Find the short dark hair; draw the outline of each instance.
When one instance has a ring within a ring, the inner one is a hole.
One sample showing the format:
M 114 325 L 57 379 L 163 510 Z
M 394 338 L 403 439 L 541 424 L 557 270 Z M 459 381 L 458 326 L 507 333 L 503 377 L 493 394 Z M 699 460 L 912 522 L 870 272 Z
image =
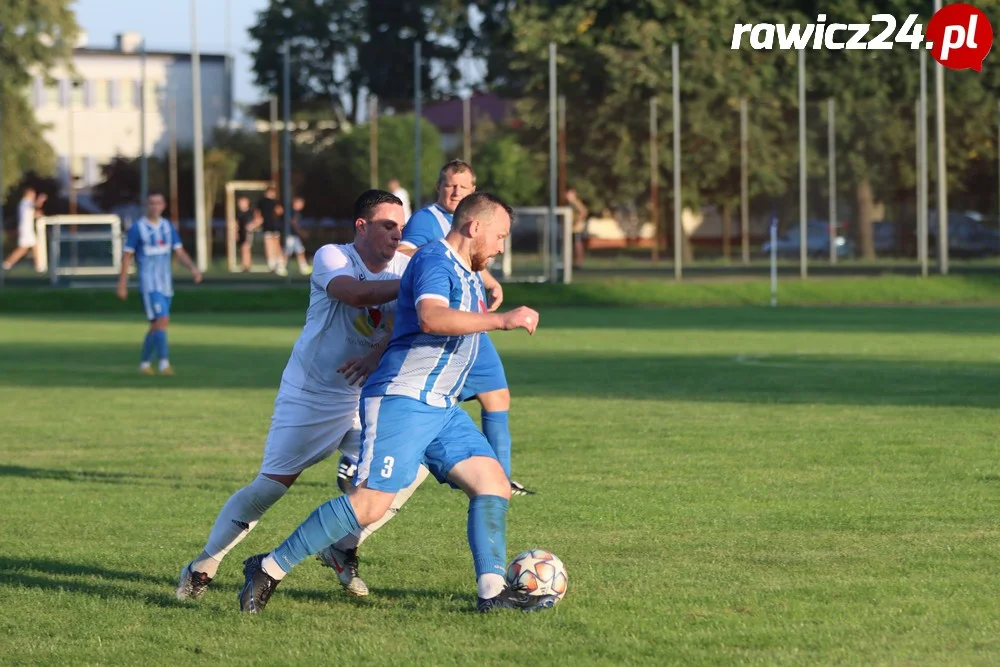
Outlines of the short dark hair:
M 471 165 L 468 163 L 460 159 L 454 159 L 444 165 L 439 172 L 439 175 L 437 183 L 440 184 L 448 173 L 460 173 L 469 172 L 471 175 L 473 184 L 476 184 L 476 174 Z
M 370 220 L 374 213 L 375 208 L 383 204 L 392 204 L 402 206 L 402 201 L 395 195 L 387 191 L 376 189 L 371 189 L 362 193 L 356 200 L 354 206 L 354 215 L 355 219 L 359 219 Z
M 148 191 L 147 196 L 147 200 L 154 196 L 159 196 L 165 199 L 166 201 L 166 197 L 164 192 L 156 189 Z
M 497 207 L 502 208 L 513 221 L 514 214 L 512 207 L 495 195 L 487 192 L 475 192 L 464 197 L 454 211 L 453 222 L 453 229 L 458 229 L 472 219 L 488 212 Z

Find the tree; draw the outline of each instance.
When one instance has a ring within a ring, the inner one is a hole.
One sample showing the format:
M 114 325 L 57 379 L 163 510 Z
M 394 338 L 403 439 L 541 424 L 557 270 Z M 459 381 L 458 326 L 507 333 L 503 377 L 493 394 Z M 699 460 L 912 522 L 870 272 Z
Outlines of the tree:
M 290 45 L 291 98 L 297 109 L 306 106 L 333 110 L 343 124 L 360 118 L 366 92 L 373 93 L 400 109 L 407 109 L 413 96 L 413 54 L 415 41 L 420 40 L 424 65 L 422 72 L 422 91 L 431 98 L 452 91 L 461 76 L 459 61 L 476 37 L 466 4 L 460 0 L 272 0 L 248 33 L 256 45 L 253 51 L 253 67 L 257 84 L 276 94 L 281 93 L 283 44 Z
M 5 188 L 10 188 L 19 182 L 26 172 L 33 171 L 45 175 L 55 173 L 55 155 L 42 137 L 42 130 L 36 120 L 27 96 L 29 85 L 36 73 L 46 73 L 60 61 L 69 59 L 79 29 L 68 0 L 33 0 L 29 2 L 0 2 L 0 102 L 3 114 L 1 129 L 4 150 L 0 154 L 0 170 Z

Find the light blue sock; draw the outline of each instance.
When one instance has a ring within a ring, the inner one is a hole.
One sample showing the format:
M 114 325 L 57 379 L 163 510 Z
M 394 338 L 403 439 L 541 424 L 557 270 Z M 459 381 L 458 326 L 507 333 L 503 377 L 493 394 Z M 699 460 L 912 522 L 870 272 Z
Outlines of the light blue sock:
M 280 568 L 287 573 L 303 560 L 353 533 L 360 534 L 361 528 L 351 504 L 347 496 L 339 496 L 318 507 L 273 553 L 274 558 Z
M 490 412 L 483 410 L 481 413 L 483 433 L 497 456 L 507 477 L 510 478 L 511 458 L 511 439 L 508 420 L 508 411 L 494 411 Z
M 504 577 L 506 570 L 506 520 L 508 508 L 508 501 L 500 496 L 483 495 L 472 498 L 469 505 L 467 531 L 468 539 L 473 558 L 477 578 L 485 574 L 498 574 Z
M 146 334 L 142 348 L 141 358 L 141 362 L 146 363 L 151 362 L 154 352 L 155 345 L 156 343 L 154 333 L 156 333 L 151 331 Z
M 160 361 L 169 359 L 168 349 L 167 334 L 166 330 L 157 330 L 153 333 L 156 341 L 157 355 Z

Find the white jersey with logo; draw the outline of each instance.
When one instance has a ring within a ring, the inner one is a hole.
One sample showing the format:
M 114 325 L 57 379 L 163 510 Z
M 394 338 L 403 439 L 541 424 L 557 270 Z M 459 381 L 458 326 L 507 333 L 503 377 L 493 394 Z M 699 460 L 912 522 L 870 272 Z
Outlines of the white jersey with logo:
M 398 252 L 382 272 L 374 273 L 367 268 L 352 244 L 337 245 L 329 244 L 319 249 L 314 256 L 310 298 L 304 327 L 294 346 L 282 377 L 279 395 L 291 398 L 329 398 L 358 400 L 362 387 L 349 385 L 344 376 L 336 371 L 349 359 L 364 356 L 392 330 L 396 306 L 395 301 L 377 307 L 355 308 L 331 297 L 327 292 L 327 285 L 336 277 L 349 276 L 361 281 L 400 279 L 411 258 Z

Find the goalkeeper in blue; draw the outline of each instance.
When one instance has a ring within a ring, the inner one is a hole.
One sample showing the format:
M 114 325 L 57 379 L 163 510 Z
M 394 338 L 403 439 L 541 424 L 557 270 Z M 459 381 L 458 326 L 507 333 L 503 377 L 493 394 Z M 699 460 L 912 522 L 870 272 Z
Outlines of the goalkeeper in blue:
M 146 199 L 146 215 L 131 226 L 127 233 L 120 275 L 117 287 L 117 296 L 122 300 L 127 299 L 128 279 L 132 258 L 136 260 L 139 290 L 149 328 L 142 347 L 139 370 L 143 374 L 153 375 L 152 361 L 154 354 L 158 357 L 158 370 L 161 375 L 174 375 L 169 359 L 167 333 L 173 296 L 172 260 L 174 255 L 191 271 L 195 283 L 201 283 L 201 274 L 183 247 L 178 231 L 170 221 L 162 217 L 165 206 L 165 196 L 159 192 L 151 192 Z
M 469 498 L 467 533 L 477 580 L 479 612 L 501 609 L 535 610 L 553 606 L 555 596 L 531 596 L 506 584 L 506 522 L 510 492 L 509 479 L 489 442 L 459 403 L 463 387 L 477 357 L 484 332 L 524 328 L 532 335 L 538 324 L 538 313 L 524 306 L 502 314 L 488 311 L 481 272 L 491 258 L 502 252 L 511 225 L 511 208 L 493 195 L 478 192 L 465 197 L 455 211 L 451 229 L 445 238 L 418 249 L 401 279 L 396 324 L 388 348 L 362 389 L 360 411 L 362 429 L 360 457 L 351 492 L 322 504 L 273 552 L 255 555 L 244 562 L 245 584 L 239 595 L 240 609 L 248 614 L 262 611 L 282 579 L 301 561 L 331 545 L 339 549 L 352 549 L 365 527 L 382 519 L 397 493 L 414 482 L 422 463 L 441 482 L 463 490 Z

